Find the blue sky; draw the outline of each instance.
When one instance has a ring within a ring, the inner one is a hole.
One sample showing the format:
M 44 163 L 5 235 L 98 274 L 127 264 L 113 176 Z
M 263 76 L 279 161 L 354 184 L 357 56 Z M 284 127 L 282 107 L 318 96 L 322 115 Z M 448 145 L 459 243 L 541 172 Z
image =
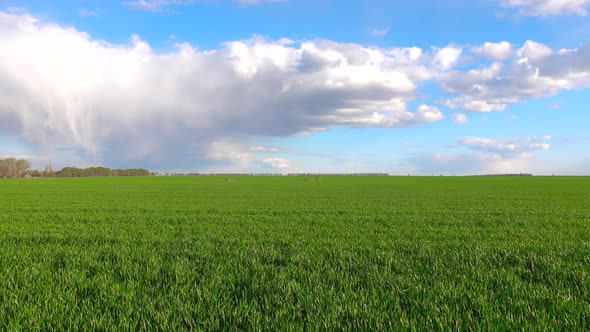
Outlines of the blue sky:
M 311 1 L 230 0 L 54 1 L 0 1 L 0 157 L 26 157 L 38 168 L 49 162 L 58 167 L 100 165 L 115 167 L 144 167 L 161 171 L 230 172 L 383 172 L 394 174 L 469 174 L 523 172 L 539 174 L 590 174 L 590 112 L 590 1 L 583 0 Z

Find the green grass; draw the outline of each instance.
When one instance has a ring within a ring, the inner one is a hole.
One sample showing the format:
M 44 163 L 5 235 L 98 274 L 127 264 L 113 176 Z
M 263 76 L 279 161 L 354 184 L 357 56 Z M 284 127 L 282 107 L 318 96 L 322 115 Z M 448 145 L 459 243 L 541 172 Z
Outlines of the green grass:
M 123 178 L 0 180 L 0 330 L 63 329 L 187 329 L 354 330 L 590 330 L 590 178 L 534 177 L 459 178 L 453 177 L 323 177 L 318 181 L 302 177 L 238 177 L 227 183 L 223 177 L 151 178 Z

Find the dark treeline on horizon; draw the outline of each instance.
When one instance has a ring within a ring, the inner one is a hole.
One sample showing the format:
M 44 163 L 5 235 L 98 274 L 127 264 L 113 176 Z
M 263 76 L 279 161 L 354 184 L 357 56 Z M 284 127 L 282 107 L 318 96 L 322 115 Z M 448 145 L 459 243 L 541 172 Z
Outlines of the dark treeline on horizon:
M 169 176 L 389 176 L 389 173 L 286 173 L 288 174 L 280 173 L 165 173 L 162 175 Z
M 146 176 L 155 175 L 148 170 L 140 168 L 126 169 L 113 169 L 106 167 L 91 167 L 87 168 L 65 167 L 60 170 L 54 171 L 51 165 L 46 165 L 44 170 L 33 170 L 30 162 L 24 159 L 8 158 L 6 159 L 0 159 L 0 178 L 26 178 L 49 177 L 99 177 L 122 176 Z
M 505 173 L 501 174 L 490 174 L 472 175 L 473 176 L 487 177 L 485 176 L 493 177 L 497 177 L 506 176 L 510 177 L 519 176 L 533 176 L 533 174 L 529 173 Z

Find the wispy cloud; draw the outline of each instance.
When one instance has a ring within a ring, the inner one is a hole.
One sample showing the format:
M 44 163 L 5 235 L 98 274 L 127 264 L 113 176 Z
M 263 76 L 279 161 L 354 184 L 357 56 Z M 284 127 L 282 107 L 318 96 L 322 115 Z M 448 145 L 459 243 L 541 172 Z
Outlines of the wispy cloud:
M 512 138 L 501 138 L 503 139 L 491 138 L 468 137 L 458 140 L 454 146 L 461 147 L 465 147 L 477 151 L 495 154 L 504 158 L 518 156 L 525 156 L 535 151 L 549 150 L 550 146 L 549 141 L 552 139 L 551 136 L 544 136 L 542 137 Z
M 287 170 L 291 168 L 292 166 L 290 161 L 282 158 L 266 158 L 262 160 L 262 164 L 264 167 L 282 170 Z
M 15 15 L 24 15 L 28 14 L 28 10 L 27 9 L 23 7 L 19 7 L 11 6 L 6 9 L 6 12 Z
M 166 7 L 172 6 L 185 5 L 191 4 L 197 2 L 197 0 L 138 0 L 134 1 L 121 2 L 121 4 L 127 7 L 147 11 L 158 11 Z
M 379 37 L 386 36 L 389 32 L 389 28 L 387 27 L 382 27 L 380 28 L 375 28 L 370 31 L 372 32 L 370 32 L 373 37 Z
M 588 15 L 590 4 L 590 0 L 501 0 L 501 6 L 508 8 L 517 8 L 522 15 L 538 16 L 570 15 L 584 16 Z
M 468 137 L 459 139 L 448 147 L 467 149 L 467 152 L 455 153 L 418 153 L 411 155 L 403 161 L 403 165 L 413 172 L 419 174 L 432 174 L 459 175 L 505 173 L 544 173 L 548 172 L 538 161 L 535 154 L 549 149 L 550 136 L 542 137 L 508 138 L 492 138 Z
M 253 146 L 249 147 L 249 150 L 254 152 L 263 153 L 276 153 L 281 151 L 282 150 L 276 147 L 272 147 L 259 145 L 255 145 L 257 146 Z
M 100 17 L 98 10 L 90 10 L 85 8 L 81 8 L 79 11 L 80 16 L 85 17 Z
M 464 114 L 460 113 L 455 113 L 452 115 L 452 119 L 455 123 L 462 124 L 468 123 L 469 121 L 468 117 Z
M 160 11 L 168 7 L 178 6 L 189 5 L 199 2 L 208 2 L 208 0 L 139 0 L 130 1 L 122 2 L 121 4 L 127 7 L 140 10 L 153 12 Z M 266 3 L 272 3 L 287 2 L 287 0 L 234 0 L 241 6 L 245 6 L 260 5 Z M 209 0 L 210 2 L 215 0 Z
M 258 5 L 266 3 L 277 3 L 286 2 L 289 0 L 234 0 L 238 3 L 243 6 Z

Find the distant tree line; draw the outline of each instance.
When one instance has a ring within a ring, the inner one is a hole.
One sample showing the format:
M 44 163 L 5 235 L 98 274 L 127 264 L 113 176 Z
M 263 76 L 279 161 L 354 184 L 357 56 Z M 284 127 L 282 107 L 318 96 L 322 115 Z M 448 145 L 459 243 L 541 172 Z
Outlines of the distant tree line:
M 56 177 L 98 177 L 121 176 L 147 176 L 151 175 L 150 170 L 136 168 L 134 169 L 112 169 L 105 167 L 92 167 L 83 169 L 74 167 L 65 167 L 60 171 L 56 172 Z
M 29 161 L 22 159 L 10 158 L 0 160 L 0 178 L 17 178 L 26 177 L 29 173 L 31 169 L 31 165 Z
M 389 174 L 387 173 L 290 173 L 286 175 L 289 176 L 344 176 L 348 177 L 353 176 L 359 176 L 363 177 L 372 176 L 389 176 Z
M 474 175 L 477 176 L 483 176 L 496 177 L 507 176 L 511 177 L 518 176 L 533 176 L 533 174 L 529 173 L 508 173 L 504 174 L 490 174 Z
M 113 169 L 105 167 L 91 167 L 87 168 L 65 167 L 60 170 L 54 171 L 51 165 L 46 165 L 44 170 L 32 170 L 30 162 L 23 159 L 10 158 L 6 159 L 0 160 L 0 178 L 22 178 L 31 177 L 35 178 L 42 177 L 99 177 L 122 176 L 146 176 L 155 175 L 146 169 L 137 168 L 129 169 Z
M 389 176 L 389 173 L 290 173 L 286 174 L 280 173 L 165 173 L 161 175 L 168 176 Z

